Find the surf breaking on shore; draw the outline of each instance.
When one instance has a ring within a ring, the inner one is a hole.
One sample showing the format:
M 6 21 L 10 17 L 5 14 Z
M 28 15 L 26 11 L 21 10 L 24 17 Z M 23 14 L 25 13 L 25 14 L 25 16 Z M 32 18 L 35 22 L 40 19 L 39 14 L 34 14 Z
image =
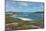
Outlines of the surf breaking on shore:
M 26 21 L 33 21 L 33 19 L 27 18 L 20 17 L 16 17 L 16 18 Z
M 35 19 L 27 18 L 21 17 L 11 16 L 12 17 L 20 19 L 26 21 L 33 21 Z

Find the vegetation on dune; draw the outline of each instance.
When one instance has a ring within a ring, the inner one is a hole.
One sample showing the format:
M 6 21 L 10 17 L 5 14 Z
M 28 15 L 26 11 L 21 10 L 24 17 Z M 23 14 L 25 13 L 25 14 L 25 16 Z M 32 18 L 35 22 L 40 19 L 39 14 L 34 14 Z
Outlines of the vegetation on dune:
M 44 25 L 43 21 L 39 22 L 41 21 L 37 22 L 36 21 L 35 25 L 40 27 L 44 27 Z
M 9 25 L 10 28 L 11 26 L 12 30 L 19 30 L 30 29 L 32 28 L 32 26 L 24 25 L 25 22 L 20 19 L 15 18 L 11 17 L 10 16 L 10 15 L 6 16 L 5 19 L 6 21 L 5 22 L 6 24 L 10 23 L 19 22 L 18 26 L 17 26 L 13 24 Z M 23 22 L 24 22 L 24 23 L 23 24 Z
M 25 26 L 18 26 L 17 25 L 16 30 L 20 30 L 31 29 L 33 27 L 31 26 L 27 26 L 23 25 Z
M 5 22 L 7 25 L 8 23 L 14 23 L 14 22 L 18 22 L 19 24 L 17 26 L 15 24 L 12 24 L 8 26 L 12 28 L 12 30 L 25 30 L 25 29 L 32 29 L 32 26 L 30 25 L 29 24 L 32 24 L 32 23 L 28 23 L 32 21 L 23 21 L 23 20 L 16 18 L 11 17 L 11 15 L 7 14 L 5 15 Z M 34 20 L 33 22 L 35 22 L 35 23 L 33 23 L 33 25 L 39 26 L 39 27 L 44 27 L 44 23 L 43 22 L 44 22 L 44 20 Z M 27 25 L 28 24 L 28 25 Z
M 21 19 L 10 17 L 10 15 L 6 15 L 5 17 L 5 21 L 6 25 L 8 23 L 18 22 L 23 21 Z
M 40 19 L 38 20 L 36 20 L 34 25 L 38 26 L 43 28 L 44 26 L 44 20 L 42 19 L 43 20 Z
M 10 25 L 12 28 L 12 30 L 23 30 L 28 29 L 32 29 L 32 26 L 26 25 L 17 25 L 19 26 L 14 25 Z

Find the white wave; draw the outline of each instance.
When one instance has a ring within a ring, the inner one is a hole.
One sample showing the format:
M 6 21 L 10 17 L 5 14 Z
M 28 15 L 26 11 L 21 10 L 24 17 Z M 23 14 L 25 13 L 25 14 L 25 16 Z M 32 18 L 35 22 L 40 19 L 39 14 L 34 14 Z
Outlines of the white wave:
M 33 19 L 26 18 L 18 17 L 16 18 L 18 18 L 25 21 L 33 21 Z

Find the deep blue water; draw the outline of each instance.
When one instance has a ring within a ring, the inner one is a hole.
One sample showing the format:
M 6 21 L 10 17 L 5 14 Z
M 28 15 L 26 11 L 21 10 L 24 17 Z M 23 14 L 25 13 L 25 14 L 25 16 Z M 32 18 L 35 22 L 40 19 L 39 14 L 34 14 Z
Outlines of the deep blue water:
M 31 15 L 27 14 L 21 15 L 17 15 L 16 17 L 28 18 L 33 19 L 43 19 L 44 15 L 41 13 L 37 14 L 37 13 L 33 14 L 29 14 Z

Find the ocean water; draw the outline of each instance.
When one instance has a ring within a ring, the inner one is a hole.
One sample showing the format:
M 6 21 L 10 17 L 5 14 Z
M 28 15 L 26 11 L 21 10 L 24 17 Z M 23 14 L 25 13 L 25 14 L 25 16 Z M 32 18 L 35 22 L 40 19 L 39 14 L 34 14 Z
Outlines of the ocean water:
M 17 15 L 16 18 L 20 17 L 24 18 L 35 19 L 43 19 L 44 18 L 44 14 L 35 14 L 37 13 L 29 15 L 28 14 L 26 15 Z
M 16 12 L 16 13 L 14 13 L 14 15 L 11 16 L 15 18 L 23 19 L 24 20 L 24 19 L 29 19 L 29 20 L 32 19 L 32 20 L 44 20 L 44 12 Z M 13 14 L 13 13 L 12 14 Z

